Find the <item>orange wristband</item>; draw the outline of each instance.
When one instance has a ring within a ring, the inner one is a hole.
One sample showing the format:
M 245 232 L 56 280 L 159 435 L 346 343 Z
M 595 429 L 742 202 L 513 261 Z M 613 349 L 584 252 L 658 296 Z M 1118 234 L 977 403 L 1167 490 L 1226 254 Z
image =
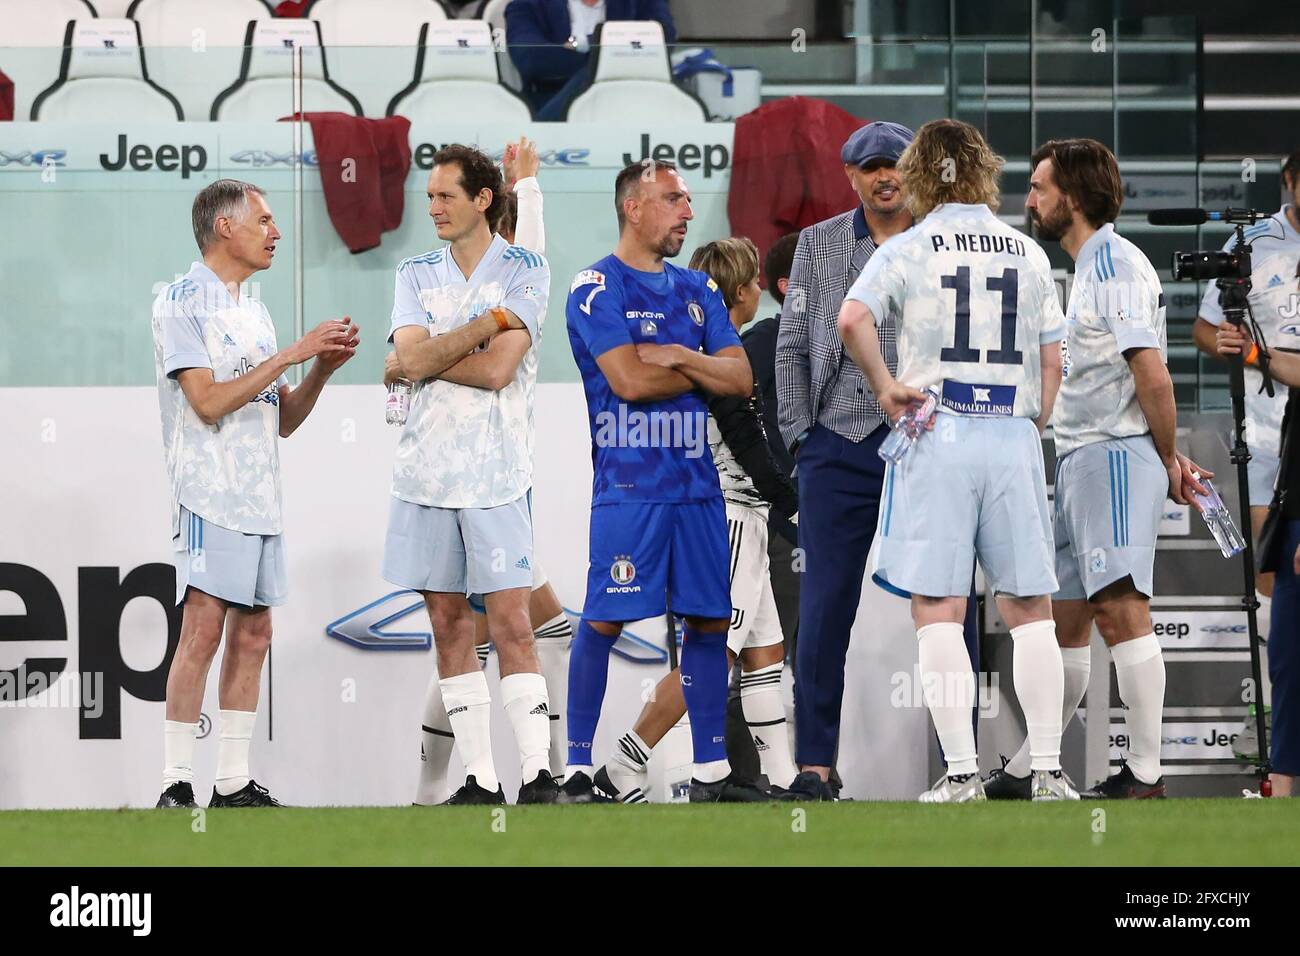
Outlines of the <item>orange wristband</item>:
M 1252 346 L 1251 349 L 1244 359 L 1245 364 L 1253 366 L 1257 364 L 1258 355 L 1260 350 L 1257 343 L 1252 342 Z
M 509 330 L 509 319 L 504 309 L 500 307 L 495 307 L 489 310 L 497 322 L 499 330 L 503 332 Z

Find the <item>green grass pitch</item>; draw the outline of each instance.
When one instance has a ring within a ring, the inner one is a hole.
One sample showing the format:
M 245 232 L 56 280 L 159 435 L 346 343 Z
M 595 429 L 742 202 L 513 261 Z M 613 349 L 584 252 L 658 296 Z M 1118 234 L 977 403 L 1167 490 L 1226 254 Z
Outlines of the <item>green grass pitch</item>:
M 178 810 L 0 811 L 0 865 L 420 865 L 978 865 L 1120 865 L 1124 866 L 1293 865 L 1300 856 L 1300 800 L 1185 799 L 1154 802 L 932 806 L 901 803 L 776 804 L 729 806 L 669 806 L 241 809 L 204 812 Z

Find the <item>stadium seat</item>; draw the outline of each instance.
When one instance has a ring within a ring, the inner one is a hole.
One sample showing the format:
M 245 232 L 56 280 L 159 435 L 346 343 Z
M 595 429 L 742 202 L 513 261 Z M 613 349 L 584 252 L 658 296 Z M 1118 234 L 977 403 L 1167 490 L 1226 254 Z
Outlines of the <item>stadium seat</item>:
M 247 27 L 243 59 L 239 78 L 213 101 L 210 114 L 212 120 L 247 122 L 273 121 L 294 113 L 294 53 L 301 48 L 303 56 L 302 109 L 307 112 L 322 111 L 350 112 L 362 116 L 361 106 L 355 97 L 329 78 L 318 25 L 313 20 L 251 21 Z
M 206 120 L 213 100 L 230 82 L 239 69 L 247 27 L 250 20 L 272 18 L 271 5 L 265 0 L 131 0 L 127 14 L 139 24 L 142 42 L 149 54 L 152 76 L 179 98 L 186 115 L 191 118 Z
M 0 68 L 14 83 L 14 119 L 22 121 L 29 119 L 31 105 L 37 94 L 55 81 L 59 74 L 64 36 L 68 21 L 94 19 L 98 12 L 85 0 L 0 0 Z
M 523 89 L 523 81 L 508 52 L 506 41 L 506 26 L 505 11 L 511 0 L 489 0 L 480 7 L 478 16 L 489 24 L 495 39 L 499 29 L 500 43 L 496 44 L 499 74 L 501 81 L 514 90 L 518 91 Z
M 134 0 L 93 0 L 93 5 L 98 16 L 104 18 L 129 18 L 129 8 Z
M 319 22 L 322 42 L 326 47 L 359 46 L 411 46 L 424 23 L 449 20 L 446 10 L 437 0 L 313 0 L 306 9 L 304 16 Z
M 321 23 L 321 41 L 331 53 L 333 75 L 359 98 L 368 116 L 380 116 L 395 91 L 409 82 L 415 64 L 417 43 L 422 26 L 428 22 L 440 22 L 448 19 L 448 13 L 438 0 L 312 0 L 304 15 Z
M 658 122 L 703 122 L 708 120 L 708 111 L 697 98 L 673 83 L 662 26 L 656 21 L 612 21 L 601 24 L 594 39 L 591 83 L 571 101 L 565 119 L 570 122 L 599 122 L 616 124 Z
M 183 110 L 174 96 L 149 79 L 137 23 L 127 19 L 70 21 L 66 27 L 62 62 L 57 80 L 37 97 L 31 108 L 32 121 L 58 121 L 103 122 L 107 117 L 116 122 L 169 122 L 184 119 Z
M 272 5 L 264 0 L 132 0 L 126 15 L 139 22 L 142 40 L 146 48 L 169 47 L 190 49 L 195 42 L 194 30 L 202 30 L 205 46 L 242 47 L 249 20 L 272 18 Z
M 26 47 L 31 46 L 57 48 L 63 43 L 67 22 L 74 20 L 85 20 L 98 17 L 97 9 L 87 0 L 0 0 L 0 21 L 3 25 L 3 33 L 0 37 L 0 47 Z
M 409 118 L 435 118 L 440 122 L 471 121 L 528 123 L 532 113 L 523 98 L 500 83 L 489 25 L 481 20 L 452 20 L 427 24 L 421 29 L 414 78 L 388 105 L 387 115 L 400 114 Z

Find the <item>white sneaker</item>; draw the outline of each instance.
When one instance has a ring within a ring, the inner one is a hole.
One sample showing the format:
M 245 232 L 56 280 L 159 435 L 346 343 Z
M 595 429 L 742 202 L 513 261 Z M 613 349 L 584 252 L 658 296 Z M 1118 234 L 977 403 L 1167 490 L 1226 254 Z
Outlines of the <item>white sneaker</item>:
M 1046 802 L 1068 800 L 1080 800 L 1080 795 L 1074 787 L 1068 777 L 1063 771 L 1033 771 L 1032 802 Z
M 986 800 L 983 784 L 978 772 L 960 777 L 944 776 L 929 790 L 919 796 L 918 801 L 924 803 L 962 803 Z

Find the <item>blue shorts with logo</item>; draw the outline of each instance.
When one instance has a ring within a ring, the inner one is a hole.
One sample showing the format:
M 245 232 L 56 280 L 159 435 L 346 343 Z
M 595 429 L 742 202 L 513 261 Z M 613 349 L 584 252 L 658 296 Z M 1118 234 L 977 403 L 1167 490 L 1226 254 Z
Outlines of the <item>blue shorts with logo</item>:
M 493 507 L 453 509 L 418 504 L 392 497 L 381 575 L 392 584 L 422 592 L 438 592 L 480 595 L 506 589 L 530 587 L 532 582 L 533 538 L 529 496 L 525 495 L 505 504 Z
M 715 499 L 668 503 L 618 503 L 593 506 L 591 515 L 588 582 L 583 617 L 590 621 L 627 622 L 664 615 L 669 594 L 673 611 L 677 615 L 730 620 L 732 610 L 729 581 L 730 552 L 724 502 L 720 493 Z

